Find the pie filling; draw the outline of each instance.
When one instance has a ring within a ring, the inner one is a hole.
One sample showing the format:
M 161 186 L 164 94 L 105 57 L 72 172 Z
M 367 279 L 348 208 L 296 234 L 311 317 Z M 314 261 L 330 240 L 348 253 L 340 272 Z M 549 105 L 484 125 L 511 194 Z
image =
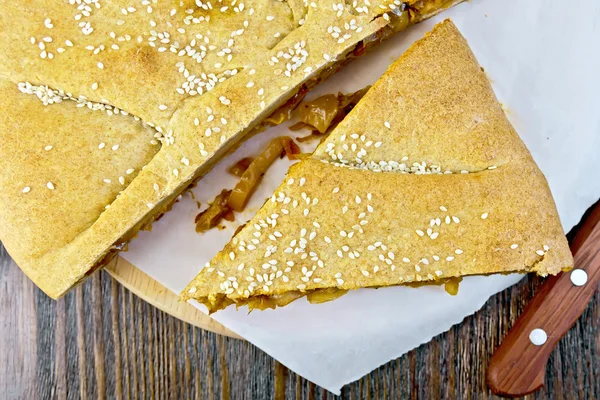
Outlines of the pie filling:
M 197 300 L 207 307 L 210 313 L 223 309 L 234 303 L 236 307 L 247 306 L 250 311 L 257 309 L 259 310 L 272 309 L 285 306 L 298 299 L 306 296 L 309 303 L 314 304 L 318 304 L 335 300 L 346 294 L 350 290 L 332 287 L 307 291 L 292 290 L 281 294 L 265 295 L 258 295 L 247 298 L 231 299 L 224 294 L 220 294 L 215 297 L 210 296 Z M 459 284 L 462 279 L 461 277 L 450 277 L 428 282 L 413 282 L 401 284 L 404 286 L 408 286 L 416 288 L 423 286 L 444 286 L 444 288 L 449 295 L 456 295 L 458 292 Z M 376 289 L 380 287 L 371 287 L 371 289 Z

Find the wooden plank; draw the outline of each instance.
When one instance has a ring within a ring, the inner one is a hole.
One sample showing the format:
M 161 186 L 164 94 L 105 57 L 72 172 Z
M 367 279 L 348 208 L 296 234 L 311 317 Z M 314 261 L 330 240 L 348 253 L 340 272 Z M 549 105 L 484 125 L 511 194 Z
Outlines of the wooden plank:
M 0 313 L 0 393 L 13 398 L 23 398 L 34 399 L 38 398 L 34 383 L 37 379 L 36 373 L 37 361 L 37 325 L 34 286 L 16 267 L 4 249 L 0 245 L 0 305 L 2 309 Z

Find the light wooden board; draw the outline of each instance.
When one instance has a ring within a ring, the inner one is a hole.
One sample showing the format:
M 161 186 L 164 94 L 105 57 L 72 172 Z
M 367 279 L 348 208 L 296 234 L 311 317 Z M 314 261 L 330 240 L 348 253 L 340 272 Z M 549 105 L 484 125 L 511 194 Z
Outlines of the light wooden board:
M 198 327 L 220 334 L 236 338 L 240 337 L 191 305 L 187 303 L 180 301 L 177 295 L 121 257 L 116 257 L 110 264 L 105 267 L 106 271 L 115 279 L 129 290 L 149 303 L 161 310 L 175 317 Z

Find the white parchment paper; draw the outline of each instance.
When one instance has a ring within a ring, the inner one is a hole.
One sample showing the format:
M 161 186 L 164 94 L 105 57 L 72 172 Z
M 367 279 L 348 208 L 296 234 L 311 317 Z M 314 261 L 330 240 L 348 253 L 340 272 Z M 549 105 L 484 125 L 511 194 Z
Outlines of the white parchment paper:
M 376 50 L 355 62 L 319 87 L 312 95 L 342 91 L 353 91 L 373 83 L 398 56 L 441 19 L 451 17 L 467 39 L 479 61 L 489 75 L 500 101 L 506 106 L 508 115 L 548 179 L 566 232 L 577 223 L 586 209 L 600 197 L 600 179 L 597 175 L 600 148 L 600 2 L 593 0 L 570 2 L 535 0 L 474 0 L 462 4 L 433 19 L 397 35 Z M 461 284 L 459 296 L 451 297 L 438 287 L 409 288 L 395 287 L 376 290 L 357 290 L 333 302 L 312 306 L 303 299 L 281 309 L 247 313 L 246 309 L 231 308 L 214 314 L 216 320 L 245 338 L 299 374 L 334 393 L 339 393 L 341 387 L 443 332 L 480 308 L 490 296 L 517 282 L 521 276 L 468 277 Z M 188 195 L 156 224 L 152 232 L 142 232 L 122 256 L 177 294 L 227 242 L 238 225 L 246 221 L 281 182 L 289 165 L 286 160 L 279 160 L 269 171 L 246 212 L 225 230 L 214 230 L 202 235 L 195 234 L 193 220 L 198 211 L 196 202 Z M 233 187 L 237 180 L 226 173 L 228 167 L 244 156 L 257 154 L 271 138 L 290 133 L 284 124 L 255 136 L 204 178 L 193 192 L 204 205 L 223 189 Z

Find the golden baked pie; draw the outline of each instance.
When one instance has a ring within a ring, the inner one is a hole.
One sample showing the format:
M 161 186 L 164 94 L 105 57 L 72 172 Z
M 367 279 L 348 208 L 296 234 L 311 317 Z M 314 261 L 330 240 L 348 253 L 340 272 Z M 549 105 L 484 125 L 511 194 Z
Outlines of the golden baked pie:
M 358 0 L 354 2 L 290 0 L 137 0 L 133 2 L 101 0 L 42 0 L 18 1 L 0 0 L 0 93 L 5 111 L 0 127 L 0 239 L 16 262 L 37 285 L 53 298 L 61 295 L 112 256 L 145 225 L 169 208 L 180 193 L 206 172 L 272 112 L 302 90 L 307 90 L 346 62 L 391 33 L 434 14 L 461 0 L 437 1 Z
M 259 308 L 283 306 L 304 295 L 317 302 L 328 300 L 352 289 L 430 282 L 468 275 L 519 272 L 534 272 L 541 275 L 554 274 L 571 267 L 573 262 L 547 182 L 527 149 L 507 119 L 485 75 L 467 44 L 451 21 L 440 24 L 403 54 L 316 150 L 311 157 L 292 166 L 285 180 L 254 217 L 199 274 L 182 293 L 183 300 L 194 299 L 206 305 L 211 312 L 233 304 Z

